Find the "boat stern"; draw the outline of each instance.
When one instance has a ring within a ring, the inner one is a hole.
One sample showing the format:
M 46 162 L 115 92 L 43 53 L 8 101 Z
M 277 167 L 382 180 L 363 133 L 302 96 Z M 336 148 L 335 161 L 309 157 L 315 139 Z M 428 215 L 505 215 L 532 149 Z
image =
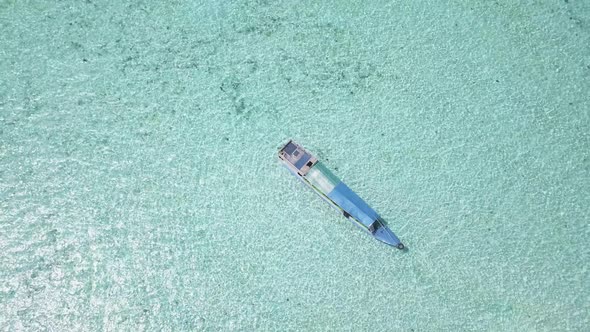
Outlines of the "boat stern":
M 303 147 L 292 141 L 289 141 L 279 150 L 278 155 L 281 160 L 292 172 L 296 173 L 300 176 L 304 175 L 317 163 L 317 159 L 310 153 L 303 148 Z

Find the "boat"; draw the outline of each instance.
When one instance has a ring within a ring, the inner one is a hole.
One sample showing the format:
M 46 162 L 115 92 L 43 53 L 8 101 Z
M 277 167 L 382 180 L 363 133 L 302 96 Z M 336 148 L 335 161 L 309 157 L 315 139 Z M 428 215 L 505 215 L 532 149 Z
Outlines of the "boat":
M 389 245 L 403 250 L 405 247 L 395 234 L 389 229 L 381 217 L 362 199 L 344 183 L 329 170 L 324 163 L 320 162 L 314 155 L 292 140 L 290 140 L 279 150 L 278 154 L 279 158 L 285 167 L 296 177 L 319 195 L 323 199 L 355 224 L 378 240 Z

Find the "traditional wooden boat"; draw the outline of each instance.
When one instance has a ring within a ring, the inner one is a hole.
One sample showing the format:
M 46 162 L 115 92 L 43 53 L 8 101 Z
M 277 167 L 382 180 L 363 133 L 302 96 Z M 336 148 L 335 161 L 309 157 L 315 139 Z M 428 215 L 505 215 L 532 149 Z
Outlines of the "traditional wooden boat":
M 279 150 L 278 154 L 280 159 L 284 165 L 290 172 L 313 190 L 327 202 L 355 224 L 370 234 L 378 240 L 399 249 L 404 249 L 404 246 L 394 233 L 390 230 L 379 215 L 363 200 L 329 170 L 328 168 L 309 152 L 305 150 L 302 146 L 291 140 Z

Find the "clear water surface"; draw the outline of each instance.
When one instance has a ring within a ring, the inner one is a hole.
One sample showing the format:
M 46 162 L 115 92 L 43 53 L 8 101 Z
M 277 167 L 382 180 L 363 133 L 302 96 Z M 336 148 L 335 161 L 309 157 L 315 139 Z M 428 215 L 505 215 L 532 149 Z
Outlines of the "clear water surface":
M 239 1 L 154 3 L 147 1 L 1 1 L 0 11 L 0 331 L 228 330 L 255 331 L 347 330 L 360 331 L 582 331 L 590 327 L 590 246 L 590 6 L 588 1 Z M 276 148 L 292 137 L 312 151 L 378 211 L 410 249 L 404 254 L 367 236 L 298 183 L 276 160 Z

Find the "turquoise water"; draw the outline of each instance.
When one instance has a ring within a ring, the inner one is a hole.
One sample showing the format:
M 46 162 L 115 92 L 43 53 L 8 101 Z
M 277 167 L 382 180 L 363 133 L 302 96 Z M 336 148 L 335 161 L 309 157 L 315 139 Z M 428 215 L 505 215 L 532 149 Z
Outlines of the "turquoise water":
M 0 331 L 224 330 L 489 331 L 583 331 L 590 325 L 590 246 L 590 4 L 586 1 L 540 1 L 518 4 L 513 1 L 366 1 L 297 2 L 245 1 L 211 3 L 95 1 L 25 2 L 2 0 L 0 8 Z M 358 230 L 290 176 L 276 161 L 276 149 L 290 137 L 307 147 L 381 214 L 409 249 L 406 253 L 387 247 Z

